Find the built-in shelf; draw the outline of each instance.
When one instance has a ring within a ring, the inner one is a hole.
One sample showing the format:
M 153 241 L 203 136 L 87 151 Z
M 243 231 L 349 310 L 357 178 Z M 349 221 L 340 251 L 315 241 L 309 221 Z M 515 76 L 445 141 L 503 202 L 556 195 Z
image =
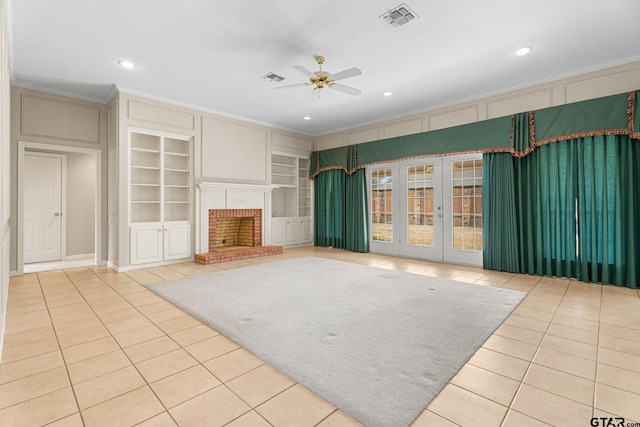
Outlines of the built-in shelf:
M 312 232 L 311 227 L 312 202 L 311 181 L 308 177 L 309 171 L 309 159 L 296 154 L 282 153 L 272 153 L 271 162 L 271 180 L 273 185 L 278 186 L 272 192 L 272 238 L 274 243 L 288 246 L 311 243 Z
M 191 139 L 181 139 L 160 134 L 149 134 L 131 131 L 130 136 L 130 162 L 131 178 L 130 182 L 131 222 L 150 222 L 189 221 L 191 214 Z M 172 205 L 170 209 L 165 206 Z
M 130 265 L 150 263 L 178 259 L 188 259 L 192 253 L 191 243 L 192 191 L 192 175 L 191 138 L 170 136 L 158 132 L 130 131 L 129 163 L 130 171 L 129 200 L 130 218 L 129 222 L 130 232 Z

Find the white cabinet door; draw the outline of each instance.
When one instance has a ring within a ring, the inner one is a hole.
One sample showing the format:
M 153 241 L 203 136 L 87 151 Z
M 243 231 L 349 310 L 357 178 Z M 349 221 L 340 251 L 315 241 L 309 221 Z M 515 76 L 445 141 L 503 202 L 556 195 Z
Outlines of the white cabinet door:
M 131 227 L 130 236 L 130 261 L 132 265 L 162 261 L 162 228 L 160 224 L 145 224 L 143 225 L 136 225 Z
M 298 218 L 286 218 L 285 242 L 286 245 L 295 245 L 299 243 L 299 223 Z
M 186 258 L 190 257 L 191 253 L 190 246 L 190 224 L 173 224 L 171 225 L 165 225 L 164 230 L 164 260 L 172 260 Z
M 271 235 L 272 245 L 281 246 L 285 246 L 285 228 L 286 222 L 284 218 L 278 218 L 272 219 L 271 228 Z
M 299 238 L 301 244 L 308 244 L 312 243 L 312 229 L 311 218 L 307 217 L 301 217 L 300 220 L 300 240 Z

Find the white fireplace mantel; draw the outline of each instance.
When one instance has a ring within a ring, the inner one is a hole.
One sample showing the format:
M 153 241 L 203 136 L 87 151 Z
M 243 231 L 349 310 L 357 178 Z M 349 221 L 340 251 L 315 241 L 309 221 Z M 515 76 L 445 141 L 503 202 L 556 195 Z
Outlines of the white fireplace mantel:
M 271 191 L 278 186 L 268 185 L 210 182 L 202 181 L 196 183 L 195 208 L 196 215 L 195 222 L 196 243 L 195 248 L 197 253 L 208 253 L 208 241 L 209 209 L 262 209 L 262 246 L 271 245 Z
M 212 182 L 206 181 L 199 181 L 201 182 L 196 182 L 196 186 L 201 189 L 211 188 L 234 189 L 254 190 L 265 191 L 270 191 L 279 186 L 275 185 L 253 184 L 231 183 Z

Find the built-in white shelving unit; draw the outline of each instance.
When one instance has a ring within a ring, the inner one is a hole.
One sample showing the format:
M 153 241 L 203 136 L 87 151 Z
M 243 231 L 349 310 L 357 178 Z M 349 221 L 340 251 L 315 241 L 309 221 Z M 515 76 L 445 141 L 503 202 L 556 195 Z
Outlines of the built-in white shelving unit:
M 277 186 L 272 193 L 272 241 L 273 245 L 292 246 L 312 243 L 312 227 L 311 223 L 312 207 L 312 186 L 309 177 L 309 159 L 303 156 L 289 153 L 273 152 L 271 156 L 271 184 Z
M 130 168 L 130 261 L 131 265 L 187 258 L 191 257 L 191 219 L 192 169 L 191 138 L 181 138 L 160 133 L 139 131 L 130 131 L 129 136 Z

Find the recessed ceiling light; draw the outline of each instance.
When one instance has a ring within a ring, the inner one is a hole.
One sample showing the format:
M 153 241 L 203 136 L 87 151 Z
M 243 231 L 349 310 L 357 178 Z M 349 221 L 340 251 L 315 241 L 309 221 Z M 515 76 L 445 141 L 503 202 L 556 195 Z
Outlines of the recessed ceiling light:
M 134 68 L 134 64 L 129 61 L 125 60 L 120 60 L 119 59 L 118 64 L 124 68 L 129 69 L 130 69 Z
M 513 53 L 518 56 L 523 56 L 529 53 L 533 50 L 533 47 L 529 46 L 525 46 L 518 49 Z
M 307 120 L 305 121 L 311 120 L 311 116 L 304 116 L 303 118 L 302 116 L 303 120 Z
M 390 91 L 386 91 L 381 94 L 386 97 L 392 96 L 393 93 Z

